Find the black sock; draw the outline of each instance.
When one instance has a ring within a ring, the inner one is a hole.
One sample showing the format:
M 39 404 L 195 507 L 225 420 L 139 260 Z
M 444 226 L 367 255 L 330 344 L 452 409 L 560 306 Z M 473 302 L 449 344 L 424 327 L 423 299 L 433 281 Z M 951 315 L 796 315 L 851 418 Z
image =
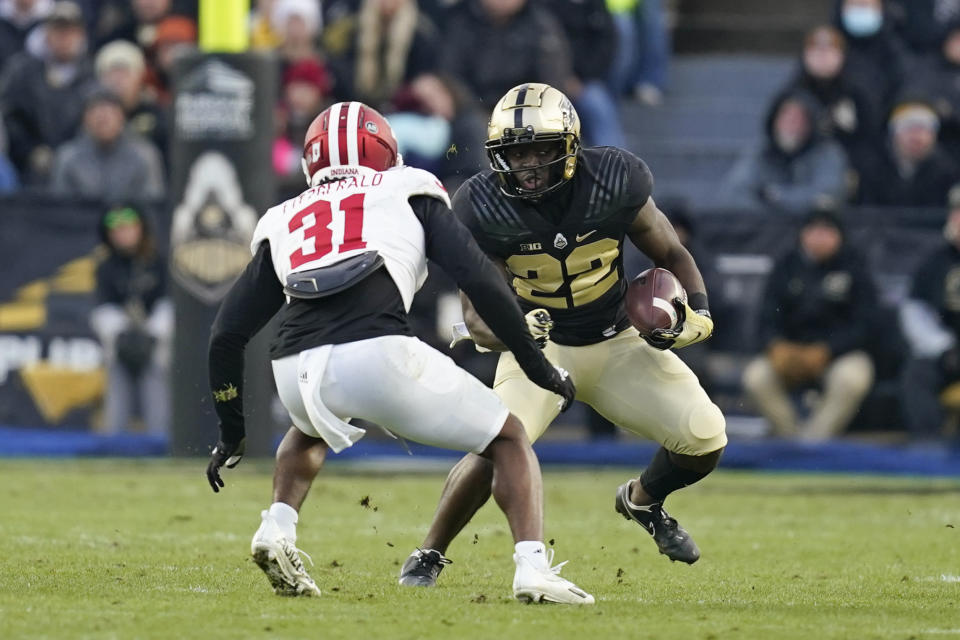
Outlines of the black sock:
M 695 483 L 707 476 L 710 472 L 702 472 L 677 466 L 671 458 L 670 452 L 662 446 L 657 452 L 649 465 L 640 476 L 640 482 L 644 491 L 658 502 L 662 502 L 672 492 Z

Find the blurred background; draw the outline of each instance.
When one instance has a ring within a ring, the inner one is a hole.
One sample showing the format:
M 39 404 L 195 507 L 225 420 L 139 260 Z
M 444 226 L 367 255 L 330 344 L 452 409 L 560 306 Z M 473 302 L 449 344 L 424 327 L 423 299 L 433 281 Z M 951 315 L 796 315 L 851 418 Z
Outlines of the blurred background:
M 619 145 L 644 158 L 655 176 L 654 196 L 693 253 L 706 278 L 718 331 L 710 342 L 680 352 L 727 415 L 731 444 L 724 462 L 731 467 L 957 473 L 960 467 L 960 0 L 378 0 L 0 0 L 0 455 L 205 455 L 217 432 L 206 384 L 206 340 L 217 304 L 250 257 L 247 246 L 258 215 L 304 187 L 299 161 L 305 129 L 316 114 L 337 100 L 363 100 L 388 115 L 407 163 L 436 173 L 451 191 L 486 164 L 482 146 L 487 113 L 507 89 L 526 80 L 548 82 L 568 93 L 581 116 L 585 145 Z M 638 464 L 653 445 L 636 441 L 582 405 L 563 415 L 537 446 L 542 459 L 591 464 Z M 414 307 L 418 335 L 490 383 L 497 356 L 478 354 L 468 342 L 447 348 L 460 309 L 452 284 L 435 268 Z M 262 339 L 248 351 L 248 423 L 255 451 L 265 456 L 288 424 L 274 393 Z M 374 431 L 346 456 L 406 456 L 404 446 Z M 628 278 L 650 265 L 629 247 L 624 265 Z

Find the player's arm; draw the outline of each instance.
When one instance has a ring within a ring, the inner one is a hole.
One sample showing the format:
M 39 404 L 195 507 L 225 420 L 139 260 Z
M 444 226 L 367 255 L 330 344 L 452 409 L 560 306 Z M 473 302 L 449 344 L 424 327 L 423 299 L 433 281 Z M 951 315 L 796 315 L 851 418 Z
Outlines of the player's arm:
M 469 338 L 473 340 L 477 347 L 482 350 L 493 351 L 508 351 L 507 346 L 502 343 L 490 329 L 477 312 L 469 298 L 464 292 L 460 291 L 460 298 L 465 327 L 469 333 Z M 540 308 L 529 311 L 524 317 L 529 331 L 541 349 L 545 347 L 549 339 L 550 332 L 554 325 L 549 313 L 546 309 Z M 505 279 L 509 280 L 505 264 L 501 259 L 487 255 L 487 257 L 504 275 Z M 462 337 L 455 333 L 453 346 Z
M 472 302 L 474 311 L 496 337 L 514 354 L 518 363 L 531 381 L 564 397 L 564 410 L 575 397 L 575 389 L 565 373 L 561 372 L 547 361 L 528 329 L 524 315 L 503 276 L 503 271 L 494 265 L 482 251 L 469 231 L 449 210 L 442 202 L 434 198 L 420 196 L 411 199 L 411 205 L 424 228 L 427 256 L 447 272 Z
M 214 492 L 224 485 L 218 473 L 221 466 L 234 467 L 243 453 L 245 430 L 243 410 L 243 376 L 245 347 L 252 337 L 273 317 L 285 300 L 283 290 L 273 270 L 269 245 L 264 241 L 242 274 L 230 289 L 222 303 L 212 326 L 208 354 L 209 382 L 215 410 L 219 419 L 219 440 L 213 451 L 207 471 L 208 479 Z
M 664 332 L 663 340 L 647 340 L 659 348 L 682 347 L 707 339 L 713 330 L 713 323 L 710 317 L 706 288 L 701 274 L 692 256 L 680 241 L 672 225 L 650 196 L 629 227 L 628 234 L 633 244 L 650 258 L 656 266 L 664 268 L 675 274 L 688 294 L 687 303 L 680 309 L 685 318 L 681 329 L 674 332 Z
M 492 351 L 507 351 L 506 347 L 483 320 L 477 312 L 469 297 L 461 289 L 460 298 L 464 321 L 471 336 L 476 345 Z M 497 270 L 503 280 L 507 281 L 506 265 L 501 259 L 487 255 L 487 257 Z

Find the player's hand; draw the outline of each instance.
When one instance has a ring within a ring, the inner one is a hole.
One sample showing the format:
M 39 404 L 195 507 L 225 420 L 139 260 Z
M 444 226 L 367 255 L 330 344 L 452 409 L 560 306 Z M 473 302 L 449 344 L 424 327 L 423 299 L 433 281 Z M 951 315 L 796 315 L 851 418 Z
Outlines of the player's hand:
M 461 341 L 468 340 L 472 341 L 473 338 L 464 322 L 456 323 L 451 326 L 451 337 L 452 339 L 448 346 L 452 349 Z M 491 350 L 475 343 L 475 350 L 480 353 L 489 353 Z
M 663 350 L 670 348 L 678 349 L 707 339 L 713 334 L 714 324 L 707 310 L 695 311 L 683 300 L 677 298 L 673 301 L 680 315 L 680 320 L 676 329 L 658 329 L 643 337 L 653 347 Z
M 448 348 L 453 349 L 455 345 L 462 341 L 472 341 L 472 337 L 464 321 L 452 324 L 451 329 L 451 341 L 448 346 Z
M 241 461 L 245 448 L 245 439 L 241 439 L 238 443 L 226 443 L 222 440 L 219 440 L 211 452 L 211 456 L 207 468 L 206 473 L 209 484 L 216 494 L 220 489 L 226 485 L 220 476 L 220 467 L 233 468 Z
M 549 340 L 549 335 L 554 325 L 549 313 L 546 309 L 538 308 L 526 313 L 525 318 L 529 332 L 539 347 L 543 350 Z
M 563 398 L 560 404 L 560 409 L 562 413 L 570 407 L 576 396 L 576 388 L 567 371 L 560 367 L 553 366 L 549 381 L 547 385 L 540 385 Z

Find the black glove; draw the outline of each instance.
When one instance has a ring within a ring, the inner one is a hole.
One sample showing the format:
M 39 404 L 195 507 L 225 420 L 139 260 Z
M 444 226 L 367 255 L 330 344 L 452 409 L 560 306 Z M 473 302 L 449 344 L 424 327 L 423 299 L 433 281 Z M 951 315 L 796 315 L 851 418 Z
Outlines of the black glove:
M 542 371 L 538 371 L 532 376 L 527 372 L 528 377 L 537 385 L 554 393 L 561 396 L 563 399 L 561 407 L 561 411 L 566 411 L 575 399 L 576 393 L 576 388 L 569 376 L 568 372 L 561 368 L 552 365 L 547 362 L 547 368 Z
M 650 334 L 641 334 L 641 336 L 650 346 L 659 350 L 668 350 L 675 342 L 675 338 L 669 334 L 673 332 L 666 332 L 669 330 L 662 330 L 658 329 Z
M 220 488 L 226 486 L 220 476 L 220 468 L 224 466 L 231 469 L 235 467 L 240 461 L 244 453 L 245 447 L 245 438 L 235 443 L 227 443 L 220 439 L 211 452 L 211 456 L 207 468 L 206 473 L 209 484 L 215 493 L 219 492 Z

